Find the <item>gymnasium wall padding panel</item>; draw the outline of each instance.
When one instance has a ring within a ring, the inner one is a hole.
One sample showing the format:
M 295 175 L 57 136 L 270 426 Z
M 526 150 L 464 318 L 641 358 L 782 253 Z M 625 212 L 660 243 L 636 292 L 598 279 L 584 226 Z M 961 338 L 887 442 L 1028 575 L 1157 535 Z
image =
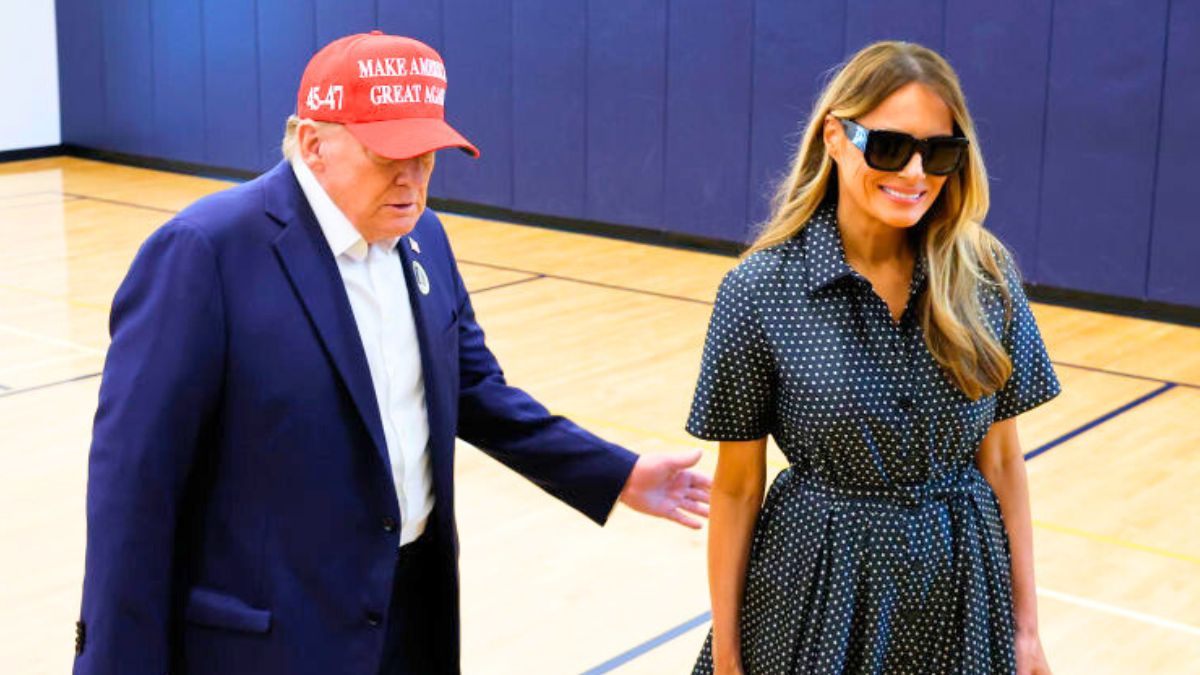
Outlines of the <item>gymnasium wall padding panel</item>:
M 588 2 L 586 203 L 584 215 L 587 219 L 654 229 L 663 229 L 663 194 L 666 110 L 667 3 L 632 0 L 596 1 Z
M 1200 42 L 1200 2 L 1172 2 L 1168 40 L 1168 52 L 1155 197 L 1148 295 L 1153 300 L 1194 306 L 1200 305 L 1200 209 L 1196 208 L 1197 180 L 1200 176 Z
M 255 2 L 224 2 L 207 0 L 203 3 L 202 26 L 204 35 L 205 87 L 203 102 L 183 101 L 181 105 L 202 105 L 204 111 L 205 163 L 242 170 L 264 169 L 261 160 L 266 147 L 277 142 L 277 133 L 261 134 L 259 117 L 261 84 L 265 81 L 260 75 L 258 51 L 258 19 Z
M 259 167 L 267 168 L 282 160 L 280 142 L 284 134 L 286 118 L 295 112 L 297 100 L 297 87 L 308 59 L 317 48 L 316 31 L 316 16 L 314 0 L 257 0 L 257 13 L 259 25 L 258 56 L 262 81 L 265 85 L 260 93 L 259 123 L 262 134 Z M 284 82 L 294 83 L 290 87 L 273 85 Z
M 752 231 L 768 217 L 770 200 L 779 181 L 784 177 L 801 139 L 804 125 L 830 69 L 845 58 L 845 0 L 815 0 L 811 3 L 777 2 L 758 2 L 755 9 L 753 53 L 752 112 L 750 144 L 749 217 Z M 802 27 L 802 39 L 798 39 L 797 27 Z
M 905 40 L 917 42 L 939 51 L 944 47 L 944 19 L 945 5 L 954 3 L 941 0 L 912 0 L 908 2 L 898 3 L 893 0 L 845 0 L 845 32 L 848 56 L 862 46 L 880 40 Z
M 108 115 L 108 129 L 114 145 L 134 154 L 152 154 L 156 149 L 154 141 L 154 61 L 152 54 L 150 0 L 127 0 L 119 3 L 104 3 L 103 8 L 104 41 L 103 60 L 106 71 L 104 81 Z
M 56 28 L 58 47 L 62 139 L 64 143 L 73 143 L 99 149 L 112 150 L 113 130 L 108 124 L 105 88 L 103 5 L 92 0 L 56 0 Z
M 447 95 L 447 111 L 456 127 L 481 150 L 482 156 L 477 161 L 458 151 L 439 153 L 439 166 L 445 177 L 443 197 L 507 208 L 512 208 L 513 109 L 512 46 L 512 8 L 510 2 L 491 0 L 443 0 L 443 43 L 441 52 L 446 61 L 449 80 Z
M 519 211 L 577 218 L 585 209 L 586 121 L 587 12 L 585 3 L 556 0 L 527 0 L 513 4 L 513 124 L 513 207 Z
M 941 50 L 961 76 L 992 177 L 992 208 L 987 225 L 1015 250 L 1028 282 L 1068 289 L 1200 308 L 1200 229 L 1189 182 L 1200 170 L 1200 4 L 1178 0 L 953 0 L 921 0 L 898 7 L 880 0 L 266 0 L 57 0 L 63 141 L 84 147 L 259 172 L 277 163 L 284 119 L 293 110 L 299 76 L 311 52 L 335 36 L 374 28 L 420 38 L 443 52 L 449 71 L 448 116 L 484 153 L 478 162 L 454 151 L 441 153 L 430 192 L 437 197 L 543 215 L 587 220 L 724 241 L 745 241 L 767 214 L 769 196 L 785 171 L 815 97 L 830 69 L 870 41 L 887 38 L 919 41 Z
M 150 155 L 162 154 L 188 162 L 201 163 L 205 161 L 204 112 L 202 93 L 204 89 L 204 48 L 201 27 L 201 0 L 174 0 L 170 2 L 151 2 L 152 50 L 153 77 L 152 117 Z M 191 105 L 180 104 L 190 101 Z
M 1011 248 L 1025 274 L 1032 276 L 1036 253 L 1042 139 L 1044 131 L 1047 76 L 1047 59 L 1050 43 L 1050 4 L 1037 0 L 1016 0 L 1000 3 L 987 0 L 961 0 L 947 5 L 945 55 L 958 72 L 984 153 L 991 186 L 990 228 Z M 1012 30 L 1011 26 L 1021 26 L 1023 30 Z
M 1060 0 L 1054 4 L 1045 145 L 1037 251 L 1036 279 L 1043 284 L 1127 297 L 1145 297 L 1154 172 L 1158 138 L 1167 9 L 1167 0 L 1098 3 L 1087 0 Z
M 752 71 L 753 7 L 752 3 L 731 3 L 720 0 L 695 0 L 669 4 L 666 115 L 665 225 L 668 230 L 712 238 L 743 238 L 748 215 L 749 138 Z

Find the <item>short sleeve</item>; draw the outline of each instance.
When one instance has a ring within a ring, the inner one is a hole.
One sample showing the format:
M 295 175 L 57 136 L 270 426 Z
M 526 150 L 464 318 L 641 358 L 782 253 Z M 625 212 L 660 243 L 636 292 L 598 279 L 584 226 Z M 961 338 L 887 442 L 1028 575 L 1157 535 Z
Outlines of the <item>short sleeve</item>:
M 775 375 L 774 360 L 753 302 L 753 287 L 749 278 L 750 274 L 744 264 L 727 273 L 722 282 L 708 328 L 699 377 L 686 429 L 692 435 L 707 440 L 754 440 L 767 436 L 771 427 Z
M 995 422 L 1011 418 L 1051 400 L 1061 392 L 1061 387 L 1048 355 L 1015 265 L 1010 260 L 1005 271 L 1012 304 L 1012 315 L 1003 333 L 1002 344 L 1012 360 L 1012 372 L 1008 381 L 996 394 Z

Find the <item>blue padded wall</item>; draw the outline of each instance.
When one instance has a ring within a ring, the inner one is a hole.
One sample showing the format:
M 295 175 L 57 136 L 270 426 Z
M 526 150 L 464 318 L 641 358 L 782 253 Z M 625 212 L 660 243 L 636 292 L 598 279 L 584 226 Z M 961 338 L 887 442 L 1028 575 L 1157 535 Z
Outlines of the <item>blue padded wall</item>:
M 844 0 L 818 0 L 811 3 L 798 3 L 787 0 L 759 0 L 755 7 L 749 185 L 748 190 L 750 233 L 768 217 L 770 200 L 779 181 L 784 177 L 801 139 L 804 124 L 820 92 L 825 73 L 844 59 L 846 48 L 844 30 L 846 9 Z M 797 39 L 797 26 L 807 26 L 803 39 Z
M 752 71 L 753 3 L 728 3 L 721 0 L 694 0 L 670 3 L 668 25 L 665 187 L 665 227 L 672 231 L 712 238 L 742 238 L 748 212 L 750 111 Z
M 991 186 L 991 207 L 988 226 L 1011 248 L 1028 281 L 1039 281 L 1035 264 L 1047 77 L 1047 60 L 1050 44 L 1050 4 L 1037 0 L 1013 0 L 1001 3 L 988 0 L 961 0 L 947 5 L 945 55 L 958 72 L 983 149 Z M 1010 29 L 1018 24 L 1023 30 Z
M 1145 297 L 1153 184 L 1158 138 L 1167 9 L 1167 0 L 1098 3 L 1087 0 L 1060 0 L 1054 4 L 1047 113 L 1036 266 L 1037 281 L 1048 285 L 1129 297 Z
M 151 141 L 146 154 L 166 156 L 198 164 L 205 161 L 204 110 L 201 93 L 204 89 L 204 47 L 201 26 L 201 0 L 175 0 L 171 2 L 150 2 L 150 11 L 153 74 L 152 87 L 153 92 L 152 125 L 149 129 Z M 191 105 L 181 104 L 190 101 Z
M 1200 53 L 1200 3 L 1176 1 L 1171 5 L 1160 139 L 1156 181 L 1148 295 L 1154 300 L 1200 307 L 1200 216 L 1195 205 L 1195 180 L 1200 174 Z
M 769 196 L 788 165 L 806 117 L 830 69 L 871 41 L 891 38 L 918 41 L 940 50 L 960 74 L 993 181 L 989 225 L 1016 253 L 1028 281 L 1068 289 L 1200 307 L 1200 229 L 1189 203 L 1190 177 L 1200 172 L 1200 4 L 1178 0 L 914 0 L 901 8 L 883 0 L 177 0 L 57 0 L 63 142 L 105 150 L 255 172 L 277 163 L 284 119 L 293 111 L 301 69 L 317 47 L 340 35 L 376 28 L 421 39 L 443 52 L 449 72 L 448 116 L 484 153 L 478 162 L 456 152 L 441 152 L 430 192 L 435 196 L 526 212 L 603 222 L 725 241 L 746 241 L 767 214 Z
M 520 211 L 578 218 L 585 208 L 586 122 L 587 7 L 585 3 L 556 0 L 529 0 L 513 4 L 512 125 L 513 208 Z
M 587 23 L 588 31 L 586 87 L 585 219 L 624 224 L 651 229 L 663 228 L 663 193 L 666 111 L 667 3 L 632 0 L 589 0 Z

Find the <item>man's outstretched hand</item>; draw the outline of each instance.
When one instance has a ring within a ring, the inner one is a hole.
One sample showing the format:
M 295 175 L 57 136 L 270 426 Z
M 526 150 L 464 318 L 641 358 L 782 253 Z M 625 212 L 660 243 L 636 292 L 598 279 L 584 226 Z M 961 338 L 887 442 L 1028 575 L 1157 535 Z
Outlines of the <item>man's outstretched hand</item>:
M 699 461 L 702 453 L 698 450 L 693 452 L 645 455 L 639 457 L 620 496 L 620 501 L 637 511 L 671 520 L 693 529 L 699 529 L 702 523 L 687 513 L 707 519 L 709 499 L 712 483 L 711 478 L 689 469 Z

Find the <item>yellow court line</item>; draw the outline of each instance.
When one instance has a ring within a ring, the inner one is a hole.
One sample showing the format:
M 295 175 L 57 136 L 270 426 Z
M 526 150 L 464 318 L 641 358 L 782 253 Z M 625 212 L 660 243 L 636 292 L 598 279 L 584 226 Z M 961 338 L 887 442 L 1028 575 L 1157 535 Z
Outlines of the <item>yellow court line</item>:
M 109 305 L 104 305 L 76 300 L 66 295 L 58 294 L 2 283 L 0 283 L 0 289 L 23 293 L 51 300 L 61 301 L 71 306 L 108 312 L 110 308 Z
M 1094 541 L 1157 555 L 1195 564 L 1200 564 L 1200 556 L 1196 556 L 1177 552 L 1161 548 L 1124 540 L 1120 538 L 1035 519 L 1033 525 L 1045 529 Z
M 32 339 L 44 343 L 71 349 L 90 354 L 98 355 L 102 356 L 106 354 L 106 350 L 89 347 L 65 340 L 51 337 L 0 324 L 0 330 L 12 334 Z
M 1139 551 L 1195 564 L 1200 564 L 1200 557 L 1125 540 L 1120 538 L 1035 519 L 1031 523 L 1037 527 L 1127 549 Z M 588 416 L 566 415 L 572 420 L 595 427 L 601 427 L 632 434 L 656 439 L 678 447 L 689 449 L 715 450 L 715 444 L 697 439 L 693 442 L 679 436 L 643 429 L 637 427 L 600 418 Z M 769 465 L 776 469 L 782 469 L 788 466 L 786 462 L 773 461 L 769 460 Z

